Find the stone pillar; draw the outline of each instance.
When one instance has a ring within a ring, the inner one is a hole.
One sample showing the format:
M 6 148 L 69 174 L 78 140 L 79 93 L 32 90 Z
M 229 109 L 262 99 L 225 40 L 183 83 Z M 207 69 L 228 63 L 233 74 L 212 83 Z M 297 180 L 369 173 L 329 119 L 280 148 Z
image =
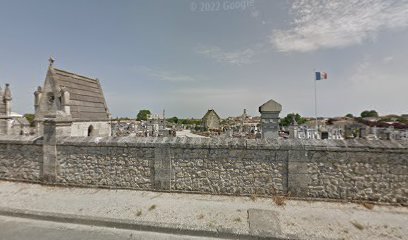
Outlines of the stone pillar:
M 11 114 L 11 99 L 12 101 L 11 91 L 9 87 L 9 85 L 7 82 L 4 93 L 4 97 L 6 112 L 6 116 L 10 116 Z
M 295 118 L 295 114 L 293 114 L 292 117 L 292 123 L 289 127 L 289 137 L 292 139 L 297 139 L 298 137 L 298 125 Z
M 57 161 L 56 138 L 56 123 L 54 118 L 46 118 L 43 123 L 44 132 L 43 143 L 43 160 L 41 166 L 40 172 L 40 176 L 43 181 L 48 183 L 52 183 L 56 181 L 57 175 Z
M 44 129 L 43 122 L 35 119 L 34 121 L 36 134 L 40 136 L 43 135 Z
M 35 95 L 34 102 L 35 112 L 36 114 L 39 110 L 40 102 L 40 100 L 42 96 L 42 88 L 39 86 L 38 85 L 37 91 L 34 92 L 34 97 Z
M 289 127 L 289 138 L 293 139 L 297 139 L 298 137 L 298 133 L 297 126 L 292 125 L 290 126 Z
M 309 172 L 308 167 L 309 159 L 308 155 L 309 153 L 305 150 L 295 149 L 293 150 L 288 150 L 288 156 L 286 173 L 285 173 L 287 180 L 287 191 L 293 195 L 291 196 L 302 197 L 310 197 L 308 194 L 308 187 L 312 181 L 312 177 Z
M 155 151 L 154 168 L 154 189 L 157 190 L 167 190 L 165 191 L 171 190 L 171 157 L 169 149 L 165 147 L 156 147 Z
M 261 122 L 262 138 L 267 139 L 265 138 L 276 139 L 279 137 L 279 114 L 282 110 L 282 106 L 278 103 L 271 99 L 272 100 L 270 100 L 259 107 L 259 111 L 261 114 Z

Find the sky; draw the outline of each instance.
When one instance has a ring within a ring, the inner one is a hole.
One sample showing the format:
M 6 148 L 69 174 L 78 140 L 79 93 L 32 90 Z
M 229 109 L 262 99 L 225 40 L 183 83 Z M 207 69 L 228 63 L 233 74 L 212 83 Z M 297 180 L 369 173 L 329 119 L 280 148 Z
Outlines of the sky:
M 34 113 L 34 91 L 44 83 L 49 57 L 55 58 L 54 67 L 100 80 L 112 117 L 135 117 L 140 109 L 148 109 L 160 115 L 165 108 L 167 117 L 176 116 L 201 118 L 208 109 L 214 109 L 222 117 L 241 115 L 245 108 L 250 115 L 259 115 L 258 107 L 271 98 L 283 105 L 281 116 L 294 112 L 307 116 L 315 116 L 315 83 L 317 92 L 317 111 L 319 116 L 343 116 L 348 113 L 359 115 L 362 111 L 374 109 L 383 114 L 408 114 L 408 0 L 344 0 L 340 1 L 294 0 L 287 1 L 251 0 L 149 0 L 143 1 L 67 0 L 0 0 L 0 84 L 10 83 L 13 96 L 13 113 Z M 327 72 L 329 79 L 315 82 L 314 71 Z

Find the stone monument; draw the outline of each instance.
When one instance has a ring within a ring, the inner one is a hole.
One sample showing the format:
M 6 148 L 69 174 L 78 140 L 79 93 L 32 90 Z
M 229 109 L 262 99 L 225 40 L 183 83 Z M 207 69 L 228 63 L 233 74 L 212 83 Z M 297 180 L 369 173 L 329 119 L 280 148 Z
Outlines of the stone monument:
M 10 86 L 8 83 L 5 86 L 4 92 L 0 87 L 0 135 L 25 135 L 29 134 L 30 130 L 30 125 L 26 118 L 19 114 L 12 112 L 11 106 L 12 100 L 12 96 Z
M 220 120 L 221 120 L 219 116 L 214 110 L 215 109 L 209 109 L 202 119 L 202 124 L 204 129 L 207 130 L 211 131 L 212 130 L 219 130 L 220 128 Z
M 271 99 L 272 100 L 270 100 L 259 107 L 259 111 L 261 114 L 261 124 L 262 138 L 265 139 L 267 138 L 276 139 L 279 137 L 279 113 L 281 112 L 282 108 L 281 104 L 280 104 L 275 101 Z
M 295 114 L 293 114 L 292 117 L 292 123 L 289 127 L 289 138 L 293 139 L 297 139 L 298 137 L 298 124 L 295 117 Z
M 51 120 L 55 121 L 56 133 L 59 136 L 111 136 L 111 124 L 110 126 L 111 117 L 103 93 L 101 85 L 98 79 L 94 79 L 70 72 L 58 69 L 53 67 L 54 59 L 50 58 L 50 63 L 43 87 L 38 87 L 34 94 L 35 122 L 38 134 L 41 135 L 44 133 L 45 122 Z

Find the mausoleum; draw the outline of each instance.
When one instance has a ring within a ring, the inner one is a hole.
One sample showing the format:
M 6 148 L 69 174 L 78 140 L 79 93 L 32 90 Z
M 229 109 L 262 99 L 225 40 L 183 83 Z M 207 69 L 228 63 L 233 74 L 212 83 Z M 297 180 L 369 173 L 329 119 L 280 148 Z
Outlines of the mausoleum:
M 44 127 L 44 120 L 48 119 L 55 120 L 57 135 L 68 136 L 111 136 L 111 117 L 103 93 L 101 85 L 98 79 L 94 79 L 53 67 L 54 60 L 51 57 L 50 63 L 43 87 L 39 87 L 35 93 L 35 122 L 38 133 L 42 136 Z

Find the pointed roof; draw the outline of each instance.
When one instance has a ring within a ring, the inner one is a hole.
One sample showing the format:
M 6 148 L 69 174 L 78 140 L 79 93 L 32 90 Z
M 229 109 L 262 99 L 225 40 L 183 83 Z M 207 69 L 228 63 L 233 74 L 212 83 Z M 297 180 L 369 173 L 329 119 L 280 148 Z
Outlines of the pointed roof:
M 94 79 L 77 74 L 55 68 L 51 65 L 49 68 L 49 75 L 55 85 L 55 89 L 60 89 L 64 88 L 70 93 L 70 110 L 73 120 L 79 121 L 102 120 L 109 120 L 110 116 L 100 83 L 98 79 Z
M 12 97 L 10 88 L 8 83 L 6 83 L 5 86 L 4 95 L 4 99 L 7 100 L 12 100 Z
M 282 107 L 281 104 L 280 104 L 275 101 L 271 99 L 259 107 L 259 112 L 278 112 L 282 111 Z
M 214 111 L 216 110 L 210 109 L 209 109 L 205 115 L 204 115 L 202 119 L 204 120 L 205 119 L 211 114 L 215 114 L 216 117 L 220 119 L 220 118 L 216 112 Z

